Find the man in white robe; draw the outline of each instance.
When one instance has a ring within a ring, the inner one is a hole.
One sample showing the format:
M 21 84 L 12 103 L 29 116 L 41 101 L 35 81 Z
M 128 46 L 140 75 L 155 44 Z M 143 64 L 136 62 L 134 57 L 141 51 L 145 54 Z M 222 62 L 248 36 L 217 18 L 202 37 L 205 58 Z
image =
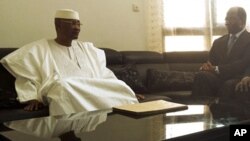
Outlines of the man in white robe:
M 80 25 L 79 14 L 75 11 L 67 9 L 57 10 L 55 17 L 55 25 L 57 33 L 56 39 L 43 39 L 24 46 L 3 58 L 1 62 L 10 73 L 14 75 L 16 79 L 15 83 L 18 99 L 21 103 L 28 103 L 24 109 L 30 111 L 37 110 L 43 105 L 49 105 L 50 117 L 10 122 L 5 125 L 13 129 L 23 132 L 43 137 L 51 137 L 60 136 L 67 132 L 73 131 L 77 132 L 92 131 L 100 123 L 105 121 L 107 112 L 104 114 L 100 113 L 90 114 L 92 116 L 85 116 L 87 111 L 93 111 L 103 109 L 110 109 L 115 106 L 127 104 L 139 103 L 133 91 L 124 82 L 117 79 L 113 73 L 106 66 L 106 62 L 105 55 L 103 51 L 94 47 L 92 43 L 82 42 L 76 40 L 80 31 Z M 89 123 L 97 123 L 91 127 L 86 128 L 87 124 L 78 124 L 90 119 Z M 64 123 L 65 129 L 59 126 Z

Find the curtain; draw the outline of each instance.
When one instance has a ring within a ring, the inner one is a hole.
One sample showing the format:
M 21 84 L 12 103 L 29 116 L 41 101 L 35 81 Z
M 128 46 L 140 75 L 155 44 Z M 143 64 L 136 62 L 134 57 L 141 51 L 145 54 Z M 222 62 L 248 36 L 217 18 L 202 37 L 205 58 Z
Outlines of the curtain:
M 164 40 L 163 47 L 163 51 L 199 51 L 210 50 L 212 44 L 215 39 L 227 33 L 224 23 L 225 23 L 224 18 L 225 20 L 226 13 L 230 7 L 235 6 L 240 6 L 244 8 L 250 16 L 250 0 L 162 0 L 163 8 L 162 13 L 163 11 L 163 19 L 164 23 L 162 27 L 163 27 L 163 35 Z
M 212 29 L 214 28 L 213 21 L 214 19 L 212 10 L 213 6 L 211 3 L 211 0 L 185 0 L 187 1 L 179 0 L 164 0 L 164 23 L 165 51 L 196 51 L 209 50 L 212 41 L 213 31 Z M 225 29 L 222 29 L 222 32 L 225 32 Z
M 147 0 L 147 9 L 146 7 L 147 15 L 147 49 L 152 51 L 163 52 L 163 27 L 163 5 L 162 0 Z

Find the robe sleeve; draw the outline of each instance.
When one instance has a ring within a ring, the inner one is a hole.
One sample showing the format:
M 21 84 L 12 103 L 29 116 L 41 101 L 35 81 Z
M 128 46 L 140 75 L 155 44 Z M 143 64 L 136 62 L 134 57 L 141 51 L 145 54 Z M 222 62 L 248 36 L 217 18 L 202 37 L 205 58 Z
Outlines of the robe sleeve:
M 28 79 L 21 77 L 16 77 L 15 86 L 16 90 L 18 93 L 18 99 L 21 103 L 31 100 L 35 99 L 38 100 L 37 89 L 34 83 Z
M 41 101 L 38 97 L 38 89 L 40 88 L 42 79 L 41 77 L 41 73 L 42 67 L 41 69 L 42 60 L 41 53 L 42 51 L 38 48 L 41 48 L 39 44 L 38 43 L 36 44 L 32 44 L 22 47 L 8 55 L 2 59 L 1 58 L 1 62 L 6 69 L 16 78 L 15 85 L 16 90 L 18 98 L 18 99 L 21 103 L 24 102 L 35 99 Z
M 20 67 L 18 64 L 10 62 L 14 61 L 18 62 L 14 59 L 13 60 L 10 58 L 4 58 L 1 62 L 6 69 L 12 74 L 14 75 L 16 79 L 15 82 L 15 87 L 17 94 L 18 97 L 17 98 L 21 103 L 26 102 L 30 100 L 36 99 L 38 100 L 37 92 L 37 88 L 38 82 L 36 82 L 35 73 L 35 72 L 30 71 L 25 71 L 24 68 L 26 67 Z M 26 76 L 31 76 L 30 78 Z
M 86 49 L 86 47 L 88 51 L 87 52 L 92 55 L 90 55 L 88 56 L 92 56 L 92 61 L 95 60 L 94 62 L 95 62 L 94 64 L 95 68 L 93 69 L 98 72 L 98 76 L 101 78 L 106 79 L 113 79 L 117 80 L 117 78 L 114 74 L 110 69 L 106 67 L 106 59 L 105 52 L 102 50 L 97 48 L 92 44 L 94 43 L 88 42 L 84 42 L 84 43 L 82 42 L 84 47 L 82 48 Z
M 117 79 L 117 78 L 114 74 L 110 69 L 106 67 L 107 62 L 106 61 L 106 56 L 103 50 L 99 50 L 97 54 L 100 67 L 101 67 L 102 73 L 102 78 L 107 79 Z

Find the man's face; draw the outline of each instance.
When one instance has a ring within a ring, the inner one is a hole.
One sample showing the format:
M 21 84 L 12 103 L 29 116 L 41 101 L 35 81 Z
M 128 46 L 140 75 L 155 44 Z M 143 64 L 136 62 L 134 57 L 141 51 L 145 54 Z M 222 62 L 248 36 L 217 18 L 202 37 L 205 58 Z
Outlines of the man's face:
M 60 26 L 58 27 L 60 36 L 61 37 L 65 38 L 63 39 L 71 40 L 78 39 L 78 36 L 80 32 L 80 28 L 81 24 L 79 20 L 67 19 L 60 19 Z
M 243 22 L 238 15 L 237 10 L 238 9 L 230 9 L 227 14 L 225 19 L 226 23 L 225 24 L 229 33 L 234 34 L 242 30 L 244 26 Z

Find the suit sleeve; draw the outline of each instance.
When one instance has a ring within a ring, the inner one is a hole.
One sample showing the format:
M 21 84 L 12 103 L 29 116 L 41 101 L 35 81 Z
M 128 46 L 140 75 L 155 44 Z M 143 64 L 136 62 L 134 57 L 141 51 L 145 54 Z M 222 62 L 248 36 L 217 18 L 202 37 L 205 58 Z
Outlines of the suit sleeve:
M 209 60 L 214 66 L 218 66 L 219 70 L 219 77 L 220 77 L 224 79 L 228 79 L 237 77 L 241 77 L 244 73 L 247 67 L 250 66 L 250 37 L 249 33 L 246 31 L 242 33 L 242 34 L 239 38 L 233 51 L 229 56 L 226 53 L 226 47 L 228 38 L 228 34 L 220 38 L 215 40 L 209 53 Z
M 244 76 L 250 76 L 250 63 L 244 74 Z
M 215 53 L 212 53 L 217 57 L 210 57 L 214 59 L 213 61 L 217 64 L 219 68 L 219 72 L 220 72 L 219 76 L 224 79 L 228 79 L 242 76 L 249 65 L 250 63 L 250 40 L 249 36 L 247 36 L 241 40 L 239 44 L 241 45 L 235 46 L 238 48 L 235 48 L 235 49 L 231 56 L 227 58 L 223 58 L 223 54 L 215 54 L 219 52 L 222 53 L 220 50 Z M 220 60 L 220 62 L 218 62 L 214 61 L 215 60 Z M 212 51 L 215 52 L 216 50 Z
M 209 53 L 209 60 L 211 63 L 212 64 L 216 66 L 220 65 L 219 64 L 219 61 L 217 61 L 221 59 L 218 57 L 220 52 L 218 48 L 216 48 L 217 40 L 215 40 L 213 44 Z

